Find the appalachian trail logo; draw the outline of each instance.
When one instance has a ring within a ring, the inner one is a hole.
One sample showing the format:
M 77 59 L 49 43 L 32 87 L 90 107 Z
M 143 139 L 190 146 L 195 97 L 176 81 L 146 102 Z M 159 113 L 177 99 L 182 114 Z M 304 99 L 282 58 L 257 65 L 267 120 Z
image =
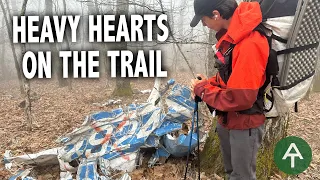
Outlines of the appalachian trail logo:
M 307 142 L 300 138 L 295 136 L 289 136 L 279 141 L 276 145 L 274 152 L 274 160 L 278 168 L 282 171 L 288 174 L 292 175 L 296 175 L 301 173 L 306 170 L 309 166 L 311 162 L 312 158 L 312 151 L 310 147 Z

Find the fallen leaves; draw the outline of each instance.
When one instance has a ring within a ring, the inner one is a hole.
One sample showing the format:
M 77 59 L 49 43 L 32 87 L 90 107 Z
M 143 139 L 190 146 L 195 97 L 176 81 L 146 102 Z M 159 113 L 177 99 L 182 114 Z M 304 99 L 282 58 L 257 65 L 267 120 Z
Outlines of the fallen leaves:
M 0 153 L 3 154 L 6 149 L 11 150 L 13 155 L 20 155 L 26 153 L 32 153 L 58 146 L 55 141 L 58 137 L 71 131 L 82 123 L 85 117 L 93 112 L 110 110 L 119 107 L 118 104 L 107 106 L 95 106 L 94 103 L 104 103 L 111 99 L 121 99 L 123 104 L 129 104 L 133 102 L 139 103 L 147 101 L 148 95 L 139 93 L 130 98 L 109 97 L 112 91 L 106 89 L 105 84 L 103 79 L 99 80 L 73 80 L 71 92 L 68 88 L 58 88 L 57 82 L 48 80 L 35 80 L 31 81 L 31 89 L 38 97 L 36 101 L 32 102 L 32 114 L 34 118 L 33 130 L 30 132 L 25 130 L 26 124 L 23 110 L 17 106 L 24 100 L 20 95 L 18 83 L 13 81 L 7 82 L 0 82 Z M 299 112 L 294 114 L 290 120 L 289 135 L 293 135 L 301 137 L 307 141 L 311 146 L 313 151 L 313 160 L 310 167 L 303 176 L 303 178 L 310 179 L 320 179 L 320 145 L 319 140 L 320 134 L 319 130 L 320 126 L 319 120 L 320 116 L 319 105 L 320 107 L 320 94 L 312 94 L 309 102 L 305 100 L 299 103 Z M 143 166 L 130 174 L 133 180 L 154 179 L 180 179 L 184 176 L 185 159 L 177 159 L 171 158 L 164 164 L 150 168 Z M 132 87 L 138 90 L 150 89 L 153 85 L 153 79 L 142 79 L 132 81 Z M 55 168 L 54 178 L 43 169 L 38 170 L 38 179 L 56 179 L 59 175 L 59 168 Z M 179 74 L 176 82 L 188 85 L 192 75 Z M 215 174 L 209 175 L 201 173 L 201 179 L 206 180 L 222 180 L 223 178 Z M 0 179 L 6 179 L 10 176 L 10 172 L 4 169 L 4 167 L 0 162 Z M 210 115 L 203 115 L 205 129 L 209 130 L 212 123 L 207 120 Z M 196 177 L 197 168 L 191 169 L 192 177 Z M 187 133 L 189 127 L 185 126 L 180 133 Z M 281 179 L 276 174 L 273 179 Z M 112 88 L 115 82 L 110 82 Z M 290 177 L 291 180 L 297 177 Z

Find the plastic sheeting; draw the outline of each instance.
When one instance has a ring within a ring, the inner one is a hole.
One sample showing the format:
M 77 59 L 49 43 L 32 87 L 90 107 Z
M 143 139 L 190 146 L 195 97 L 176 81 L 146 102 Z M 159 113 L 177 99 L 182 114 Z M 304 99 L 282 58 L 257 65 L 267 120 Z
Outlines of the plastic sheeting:
M 59 153 L 59 159 L 69 162 L 79 158 L 84 159 L 79 166 L 77 174 L 77 179 L 94 178 L 92 179 L 100 178 L 96 171 L 97 161 L 101 170 L 106 177 L 110 175 L 110 170 L 120 170 L 130 172 L 135 169 L 140 148 L 147 147 L 153 147 L 157 149 L 155 153 L 149 162 L 149 166 L 153 166 L 158 162 L 159 158 L 168 158 L 171 154 L 175 156 L 187 156 L 189 143 L 188 136 L 182 134 L 178 137 L 171 139 L 165 138 L 171 133 L 182 129 L 182 123 L 191 119 L 194 105 L 189 88 L 178 84 L 173 87 L 169 95 L 165 100 L 168 110 L 166 114 L 162 105 L 155 106 L 153 102 L 142 104 L 132 104 L 124 108 L 117 109 L 107 112 L 101 112 L 90 115 L 85 121 L 81 127 L 76 129 L 72 132 L 59 139 L 63 143 L 64 147 Z M 197 136 L 193 133 L 192 149 L 197 145 Z M 94 159 L 91 162 L 87 159 Z
M 23 170 L 17 171 L 19 172 L 15 175 L 10 177 L 9 180 L 35 180 L 35 179 L 29 176 L 26 175 L 29 175 L 30 171 L 30 169 L 25 169 L 27 170 Z
M 191 93 L 188 87 L 177 84 L 172 89 L 168 96 L 162 102 L 159 98 L 168 88 L 174 81 L 170 80 L 163 91 L 158 90 L 152 92 L 147 102 L 143 104 L 132 104 L 125 107 L 106 112 L 100 112 L 89 115 L 80 127 L 58 139 L 58 141 L 64 146 L 35 154 L 26 156 L 31 158 L 23 159 L 22 162 L 35 161 L 39 164 L 43 163 L 39 160 L 60 162 L 61 179 L 71 179 L 71 174 L 76 172 L 76 179 L 110 179 L 111 171 L 118 170 L 128 172 L 133 171 L 140 160 L 140 148 L 155 148 L 156 151 L 149 162 L 149 167 L 158 163 L 160 158 L 165 159 L 171 155 L 180 157 L 187 155 L 191 130 L 188 135 L 175 133 L 176 137 L 172 133 L 182 129 L 184 122 L 192 119 L 193 109 L 195 104 L 191 97 Z M 5 162 L 9 163 L 13 160 L 17 161 L 25 156 L 17 157 L 7 157 Z M 193 132 L 192 148 L 196 147 L 197 141 L 197 135 Z M 78 167 L 72 167 L 69 163 L 76 160 L 80 163 Z M 123 179 L 130 179 L 130 176 L 124 174 Z M 97 173 L 99 167 L 101 174 Z

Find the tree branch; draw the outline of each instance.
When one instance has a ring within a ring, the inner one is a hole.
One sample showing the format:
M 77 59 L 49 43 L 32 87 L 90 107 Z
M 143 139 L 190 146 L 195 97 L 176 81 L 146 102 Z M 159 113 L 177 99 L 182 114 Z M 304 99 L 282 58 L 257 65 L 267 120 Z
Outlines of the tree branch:
M 192 69 L 189 63 L 189 62 L 186 57 L 184 53 L 183 53 L 181 48 L 179 44 L 177 43 L 174 44 L 178 47 L 178 49 L 179 51 L 183 57 L 183 58 L 187 64 L 189 68 L 189 69 L 192 73 L 193 77 L 196 78 L 195 75 L 195 74 Z M 176 40 L 172 32 L 172 30 L 170 25 L 169 23 L 167 24 L 168 26 L 169 33 L 175 43 Z M 162 13 L 165 14 L 164 8 L 163 7 L 162 0 L 159 0 L 159 3 L 161 7 Z

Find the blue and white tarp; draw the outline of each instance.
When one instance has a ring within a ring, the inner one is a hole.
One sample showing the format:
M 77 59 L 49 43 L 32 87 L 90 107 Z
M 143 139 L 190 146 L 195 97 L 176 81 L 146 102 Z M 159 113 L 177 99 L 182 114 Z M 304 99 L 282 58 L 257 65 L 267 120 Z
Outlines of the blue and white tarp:
M 188 87 L 177 84 L 172 89 L 168 96 L 163 102 L 158 100 L 162 93 L 152 92 L 150 96 L 160 96 L 158 97 L 149 97 L 152 101 L 142 104 L 132 104 L 125 107 L 106 112 L 100 112 L 89 115 L 81 126 L 58 140 L 62 145 L 57 154 L 61 171 L 69 177 L 64 179 L 69 179 L 71 173 L 75 173 L 75 167 L 70 166 L 70 162 L 76 160 L 80 163 L 76 170 L 76 179 L 109 179 L 111 170 L 119 170 L 129 172 L 135 169 L 137 163 L 140 159 L 139 152 L 141 148 L 157 148 L 155 153 L 149 162 L 149 166 L 155 165 L 160 157 L 167 159 L 170 155 L 179 156 L 183 156 L 187 155 L 191 131 L 187 134 L 180 134 L 177 138 L 169 134 L 181 130 L 186 121 L 191 120 L 195 104 L 191 97 L 191 93 Z M 197 135 L 193 132 L 192 144 L 192 148 L 195 148 L 197 141 Z M 97 167 L 99 167 L 102 174 L 98 174 Z

